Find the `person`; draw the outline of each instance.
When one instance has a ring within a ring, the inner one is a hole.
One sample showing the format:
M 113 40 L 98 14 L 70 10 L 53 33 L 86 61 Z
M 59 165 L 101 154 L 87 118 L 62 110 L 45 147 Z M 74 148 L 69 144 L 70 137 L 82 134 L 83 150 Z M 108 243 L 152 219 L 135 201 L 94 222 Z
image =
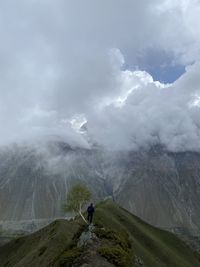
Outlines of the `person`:
M 95 210 L 92 202 L 88 207 L 87 210 L 88 215 L 87 218 L 88 222 L 91 224 L 93 219 L 93 214 Z

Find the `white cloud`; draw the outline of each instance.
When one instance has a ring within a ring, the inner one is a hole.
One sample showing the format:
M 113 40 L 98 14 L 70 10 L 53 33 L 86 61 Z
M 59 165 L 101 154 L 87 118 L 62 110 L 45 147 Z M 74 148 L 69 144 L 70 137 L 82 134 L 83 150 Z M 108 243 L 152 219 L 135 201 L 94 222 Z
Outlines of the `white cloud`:
M 199 77 L 200 65 L 196 64 L 187 69 L 187 72 L 178 80 L 174 84 L 166 85 L 154 82 L 148 73 L 136 71 L 121 71 L 121 77 L 122 81 L 120 85 L 128 91 L 131 90 L 122 106 L 118 106 L 113 103 L 96 112 L 89 115 L 88 124 L 89 131 L 92 136 L 102 144 L 107 147 L 117 149 L 132 149 L 145 148 L 152 145 L 161 144 L 165 146 L 171 151 L 200 150 L 200 123 L 199 114 L 200 110 L 197 104 L 198 98 L 193 99 L 200 91 L 200 79 Z
M 46 0 L 42 1 L 36 0 L 30 1 L 16 0 L 14 1 L 1 1 L 0 6 L 0 121 L 1 128 L 0 137 L 1 144 L 17 140 L 30 139 L 36 136 L 57 135 L 66 136 L 68 140 L 76 140 L 77 144 L 87 146 L 87 142 L 73 130 L 67 122 L 81 116 L 87 118 L 90 126 L 90 134 L 102 144 L 118 148 L 130 148 L 130 144 L 135 148 L 160 141 L 170 149 L 199 149 L 198 141 L 199 133 L 199 107 L 196 103 L 199 95 L 199 67 L 197 63 L 187 69 L 186 74 L 172 85 L 165 85 L 154 81 L 148 73 L 130 70 L 137 68 L 138 58 L 142 58 L 144 63 L 150 51 L 162 51 L 171 57 L 171 64 L 181 63 L 188 65 L 199 60 L 200 35 L 199 20 L 200 2 L 195 0 L 169 1 L 157 1 L 107 0 L 100 1 L 88 0 L 84 1 Z M 76 119 L 72 124 L 76 125 Z

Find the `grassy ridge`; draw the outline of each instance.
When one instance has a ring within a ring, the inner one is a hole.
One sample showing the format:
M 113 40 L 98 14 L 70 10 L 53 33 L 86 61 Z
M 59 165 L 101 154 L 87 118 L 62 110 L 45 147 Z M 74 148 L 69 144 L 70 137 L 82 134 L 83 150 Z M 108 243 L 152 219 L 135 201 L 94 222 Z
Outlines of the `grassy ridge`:
M 98 205 L 97 211 L 95 217 L 95 222 L 99 224 L 99 222 L 108 228 L 117 230 L 123 234 L 128 235 L 131 241 L 133 249 L 133 253 L 139 255 L 144 261 L 146 266 L 151 267 L 164 267 L 168 266 L 173 267 L 196 267 L 200 266 L 198 255 L 195 255 L 193 251 L 183 242 L 173 234 L 170 233 L 151 226 L 125 210 L 116 205 L 111 201 L 107 201 Z
M 33 234 L 27 236 L 21 237 L 17 239 L 12 241 L 4 246 L 0 248 L 0 266 L 12 267 L 16 266 L 17 267 L 37 267 L 45 267 L 49 265 L 54 266 L 55 261 L 62 251 L 67 249 L 71 242 L 73 237 L 77 232 L 80 227 L 80 225 L 74 222 L 69 222 L 65 220 L 59 220 L 52 223 L 46 227 Z
M 122 262 L 128 262 L 121 266 L 134 266 L 129 260 L 136 256 L 143 260 L 145 267 L 200 267 L 199 255 L 195 254 L 189 247 L 174 235 L 168 232 L 155 228 L 136 217 L 109 200 L 107 200 L 97 205 L 94 220 L 96 226 L 95 230 L 99 239 L 99 245 L 103 244 L 105 247 L 98 247 L 99 257 L 105 257 L 109 262 L 109 255 L 113 254 L 112 263 L 118 261 L 118 254 L 121 253 L 121 258 Z M 67 259 L 77 257 L 81 254 L 80 259 L 80 263 L 86 248 L 82 248 L 81 252 L 76 250 L 76 244 L 84 226 L 80 219 L 73 221 L 60 220 L 54 222 L 37 232 L 33 234 L 19 238 L 0 248 L 0 266 L 11 267 L 36 267 L 34 266 L 42 267 L 53 266 L 51 267 L 66 266 L 73 266 L 66 263 L 66 265 L 60 265 L 60 259 Z M 92 245 L 89 250 L 93 249 Z

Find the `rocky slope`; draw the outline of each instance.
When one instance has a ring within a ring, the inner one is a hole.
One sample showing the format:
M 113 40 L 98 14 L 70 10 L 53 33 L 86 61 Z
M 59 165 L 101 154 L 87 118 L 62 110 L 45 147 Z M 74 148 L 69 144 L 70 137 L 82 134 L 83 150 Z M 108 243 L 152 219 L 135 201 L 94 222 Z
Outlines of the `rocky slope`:
M 129 210 L 150 223 L 157 226 L 165 228 L 181 227 L 189 229 L 192 233 L 199 232 L 200 226 L 200 158 L 200 154 L 188 152 L 180 153 L 172 153 L 157 149 L 144 154 L 141 156 L 131 153 L 130 158 L 128 172 L 118 188 L 114 193 L 117 202 Z

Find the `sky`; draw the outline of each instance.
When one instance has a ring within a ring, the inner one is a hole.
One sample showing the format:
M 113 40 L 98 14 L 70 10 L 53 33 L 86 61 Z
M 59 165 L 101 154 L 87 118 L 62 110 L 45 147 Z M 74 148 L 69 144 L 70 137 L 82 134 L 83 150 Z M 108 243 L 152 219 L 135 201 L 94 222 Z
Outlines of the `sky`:
M 0 139 L 0 145 L 33 140 L 41 140 L 58 136 L 72 145 L 90 148 L 91 144 L 86 137 L 78 132 L 78 126 L 87 121 L 89 140 L 110 149 L 138 149 L 158 144 L 164 145 L 169 151 L 200 151 L 200 17 L 200 2 L 196 0 L 139 0 L 104 0 L 100 1 L 94 0 L 56 0 L 1 0 L 0 5 Z

